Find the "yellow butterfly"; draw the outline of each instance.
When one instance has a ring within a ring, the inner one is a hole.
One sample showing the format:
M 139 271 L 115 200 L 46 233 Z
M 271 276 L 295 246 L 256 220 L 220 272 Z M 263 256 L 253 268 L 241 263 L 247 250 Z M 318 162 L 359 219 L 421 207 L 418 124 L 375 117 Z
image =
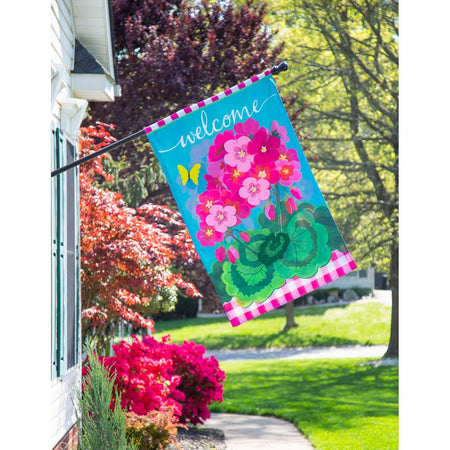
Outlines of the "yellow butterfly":
M 177 165 L 178 170 L 180 174 L 182 182 L 182 185 L 185 186 L 188 180 L 192 180 L 195 185 L 198 185 L 198 179 L 201 166 L 201 165 L 202 164 L 198 163 L 192 167 L 190 171 L 188 171 L 185 167 L 181 165 Z

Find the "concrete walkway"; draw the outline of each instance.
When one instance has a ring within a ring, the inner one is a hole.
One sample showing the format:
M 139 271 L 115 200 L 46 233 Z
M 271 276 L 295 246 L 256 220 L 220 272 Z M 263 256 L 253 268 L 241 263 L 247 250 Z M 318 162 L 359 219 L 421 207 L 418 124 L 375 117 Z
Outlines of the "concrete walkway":
M 315 359 L 356 358 L 381 358 L 385 353 L 387 349 L 386 345 L 367 346 L 357 345 L 352 346 L 326 347 L 300 348 L 287 348 L 257 349 L 218 350 L 207 350 L 204 356 L 209 356 L 214 355 L 218 361 L 235 361 L 250 360 L 281 359 L 285 360 L 294 359 Z
M 389 290 L 374 290 L 373 293 L 373 298 L 377 301 L 383 303 L 388 306 L 392 306 L 392 292 Z
M 224 432 L 227 450 L 310 450 L 314 448 L 311 444 L 299 431 L 292 423 L 276 418 L 250 415 L 230 414 L 223 414 L 213 413 L 203 427 L 208 428 L 219 429 Z

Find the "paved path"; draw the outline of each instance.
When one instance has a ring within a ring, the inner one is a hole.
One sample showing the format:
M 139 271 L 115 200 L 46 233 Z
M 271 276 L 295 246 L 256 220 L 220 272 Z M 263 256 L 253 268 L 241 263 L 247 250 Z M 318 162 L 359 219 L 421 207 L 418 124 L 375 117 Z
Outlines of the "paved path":
M 385 304 L 389 306 L 392 306 L 392 292 L 389 290 L 374 290 L 373 293 L 373 297 L 375 300 Z
M 268 349 L 249 349 L 227 350 L 207 350 L 204 356 L 209 356 L 214 355 L 218 361 L 235 361 L 246 360 L 277 359 L 282 359 L 286 360 L 291 359 L 352 358 L 358 358 L 371 357 L 375 358 L 382 357 L 387 349 L 386 345 L 369 346 L 355 345 L 356 346 L 324 347 L 302 348 L 288 348 L 282 349 L 278 348 Z
M 221 429 L 224 433 L 227 447 L 227 450 L 312 450 L 313 446 L 300 432 L 293 424 L 287 421 L 271 417 L 256 416 L 252 415 L 228 414 L 223 414 L 213 413 L 203 426 L 206 428 Z

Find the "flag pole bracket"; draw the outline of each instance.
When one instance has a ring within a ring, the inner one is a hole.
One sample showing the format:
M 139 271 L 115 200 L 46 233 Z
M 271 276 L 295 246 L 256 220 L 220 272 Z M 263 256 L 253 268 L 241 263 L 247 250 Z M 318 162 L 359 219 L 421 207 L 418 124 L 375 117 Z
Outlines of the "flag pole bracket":
M 284 61 L 279 64 L 272 67 L 271 72 L 274 75 L 278 75 L 280 72 L 287 71 L 289 67 L 287 62 Z

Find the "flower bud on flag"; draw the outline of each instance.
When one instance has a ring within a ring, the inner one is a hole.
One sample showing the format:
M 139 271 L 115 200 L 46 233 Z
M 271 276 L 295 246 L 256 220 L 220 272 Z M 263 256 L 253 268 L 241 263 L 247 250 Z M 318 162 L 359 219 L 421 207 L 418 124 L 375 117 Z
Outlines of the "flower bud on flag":
M 217 260 L 217 261 L 221 262 L 224 261 L 225 257 L 225 249 L 222 245 L 215 250 L 215 256 Z
M 302 198 L 302 194 L 299 188 L 295 187 L 292 187 L 290 191 L 292 196 L 296 198 L 297 200 L 301 200 Z
M 239 235 L 243 241 L 248 242 L 250 242 L 250 237 L 248 233 L 246 232 L 242 232 L 240 233 L 239 234 Z
M 236 250 L 234 246 L 232 246 L 228 249 L 227 254 L 228 259 L 233 265 L 236 261 L 236 260 L 240 258 L 239 252 Z
M 275 216 L 275 210 L 274 205 L 271 204 L 267 206 L 264 211 L 265 215 L 267 218 L 267 219 L 271 221 L 274 220 Z
M 293 199 L 292 197 L 289 197 L 286 202 L 286 208 L 289 214 L 291 214 L 294 212 L 292 211 L 297 211 L 297 205 Z

